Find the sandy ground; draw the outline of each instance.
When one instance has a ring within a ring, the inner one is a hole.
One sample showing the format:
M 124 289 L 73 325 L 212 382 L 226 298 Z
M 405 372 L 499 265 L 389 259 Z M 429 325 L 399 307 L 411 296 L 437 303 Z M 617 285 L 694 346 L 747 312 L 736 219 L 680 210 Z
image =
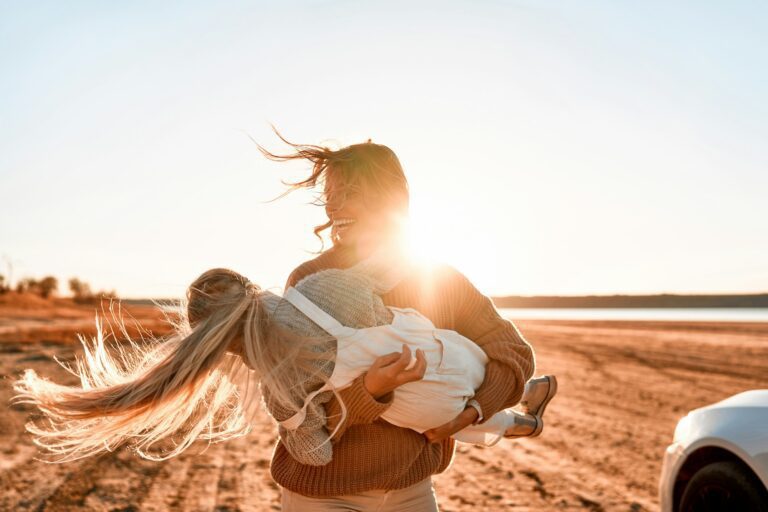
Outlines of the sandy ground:
M 538 373 L 556 373 L 560 383 L 560 393 L 547 410 L 545 432 L 539 439 L 504 442 L 490 449 L 460 444 L 451 468 L 434 479 L 441 511 L 552 510 L 641 511 L 658 509 L 656 491 L 663 450 L 670 441 L 677 421 L 687 410 L 710 403 L 744 390 L 766 386 L 760 378 L 768 364 L 768 324 L 565 321 L 518 321 L 519 327 L 537 350 Z M 274 429 L 266 417 L 251 435 L 162 463 L 144 461 L 124 451 L 65 465 L 43 464 L 22 426 L 34 411 L 18 405 L 0 411 L 0 510 L 189 511 L 252 511 L 279 510 L 279 491 L 267 472 L 275 440 Z M 62 382 L 69 377 L 52 359 L 72 360 L 75 349 L 71 329 L 86 329 L 92 324 L 93 307 L 68 308 L 60 303 L 56 311 L 28 308 L 23 311 L 0 307 L 0 400 L 7 404 L 11 394 L 10 379 L 24 368 L 33 368 Z M 131 312 L 144 322 L 157 328 L 158 315 L 139 307 Z

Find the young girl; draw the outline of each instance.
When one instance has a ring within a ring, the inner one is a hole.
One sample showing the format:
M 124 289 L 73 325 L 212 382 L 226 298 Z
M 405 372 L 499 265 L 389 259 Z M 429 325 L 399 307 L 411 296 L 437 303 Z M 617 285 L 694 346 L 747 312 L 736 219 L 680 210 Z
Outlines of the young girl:
M 332 269 L 313 274 L 287 290 L 284 298 L 258 288 L 238 273 L 218 268 L 204 273 L 189 287 L 186 314 L 190 330 L 148 347 L 134 346 L 135 351 L 120 351 L 118 358 L 108 353 L 101 335 L 74 369 L 82 382 L 80 387 L 59 386 L 41 378 L 29 369 L 15 385 L 17 400 L 37 405 L 51 423 L 47 425 L 27 425 L 40 445 L 61 456 L 61 462 L 91 455 L 128 443 L 146 458 L 163 459 L 180 453 L 196 439 L 223 440 L 248 432 L 245 397 L 235 384 L 244 362 L 259 382 L 269 411 L 280 423 L 282 436 L 295 457 L 307 464 L 322 465 L 331 461 L 333 432 L 326 429 L 322 394 L 332 393 L 364 375 L 376 359 L 405 345 L 405 354 L 415 353 L 412 370 L 422 378 L 399 387 L 382 417 L 393 424 L 421 432 L 445 423 L 462 411 L 484 378 L 485 353 L 476 345 L 452 330 L 436 329 L 429 320 L 414 309 L 386 308 L 379 295 L 389 287 L 375 276 L 374 266 L 367 262 L 347 270 Z M 482 424 L 469 427 L 453 436 L 458 440 L 492 446 L 501 438 L 539 435 L 543 426 L 541 414 L 557 388 L 553 376 L 533 381 L 526 392 L 532 414 L 505 410 Z M 396 362 L 405 366 L 411 361 L 398 355 Z
M 384 255 L 380 253 L 347 270 L 329 269 L 310 275 L 286 291 L 283 298 L 335 338 L 335 366 L 328 382 L 307 397 L 301 410 L 280 423 L 282 437 L 289 446 L 299 434 L 294 432 L 306 419 L 306 410 L 312 398 L 330 389 L 342 389 L 367 370 L 377 358 L 388 354 L 413 370 L 420 379 L 398 387 L 391 405 L 381 416 L 387 422 L 423 433 L 448 422 L 463 411 L 484 379 L 484 372 L 488 357 L 474 342 L 452 330 L 435 328 L 431 321 L 413 308 L 385 307 L 380 295 L 393 287 L 404 273 L 420 271 L 392 253 Z M 499 412 L 481 424 L 470 426 L 453 435 L 456 440 L 478 444 L 493 445 L 503 437 L 537 436 L 543 427 L 542 415 L 546 406 L 556 392 L 556 380 L 553 375 L 531 380 L 523 400 L 523 409 L 534 414 L 520 413 L 510 409 Z M 296 454 L 305 463 L 326 463 L 325 457 L 320 459 L 311 452 Z M 353 328 L 343 324 L 334 317 L 347 315 L 347 321 L 363 327 Z M 367 313 L 363 317 L 349 318 L 350 311 Z M 411 362 L 407 356 L 412 352 L 416 353 Z M 406 349 L 397 357 L 402 344 Z

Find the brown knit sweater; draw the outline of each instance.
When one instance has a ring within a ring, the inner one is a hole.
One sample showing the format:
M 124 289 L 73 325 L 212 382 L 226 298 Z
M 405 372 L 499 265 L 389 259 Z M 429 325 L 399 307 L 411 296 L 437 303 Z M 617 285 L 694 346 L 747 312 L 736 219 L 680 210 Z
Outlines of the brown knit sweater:
M 392 401 L 378 402 L 365 389 L 362 378 L 358 378 L 352 385 L 339 393 L 347 408 L 347 416 L 333 440 L 333 456 L 329 464 L 321 466 L 301 464 L 292 457 L 281 440 L 276 446 L 271 466 L 272 476 L 278 484 L 292 491 L 308 496 L 337 496 L 357 493 L 375 489 L 398 489 L 407 487 L 447 468 L 453 456 L 454 442 L 452 438 L 436 444 L 429 444 L 424 436 L 412 430 L 394 426 L 379 418 Z M 490 300 L 479 292 L 460 272 L 446 266 L 420 268 L 408 274 L 391 290 L 382 297 L 387 306 L 413 308 L 424 314 L 439 328 L 452 329 L 471 339 L 485 351 L 490 360 L 486 367 L 485 379 L 475 396 L 486 418 L 503 409 L 515 405 L 520 399 L 526 381 L 532 376 L 535 364 L 532 349 L 511 322 L 501 318 Z M 348 268 L 358 263 L 354 251 L 341 247 L 334 247 L 300 266 L 289 277 L 286 287 L 294 285 L 306 276 L 327 268 Z M 338 401 L 333 397 L 326 405 L 329 431 L 333 431 L 342 413 Z

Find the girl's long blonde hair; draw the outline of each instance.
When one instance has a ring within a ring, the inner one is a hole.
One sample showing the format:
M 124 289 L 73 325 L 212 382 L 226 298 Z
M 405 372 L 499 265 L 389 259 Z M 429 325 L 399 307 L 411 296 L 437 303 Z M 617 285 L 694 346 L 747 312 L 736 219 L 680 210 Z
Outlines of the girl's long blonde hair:
M 90 341 L 81 336 L 85 356 L 76 360 L 73 367 L 63 366 L 80 379 L 80 386 L 65 386 L 54 383 L 28 369 L 14 384 L 16 403 L 33 403 L 43 414 L 42 421 L 27 423 L 27 430 L 35 436 L 35 443 L 55 455 L 55 462 L 71 461 L 129 444 L 142 458 L 163 460 L 179 454 L 197 439 L 218 442 L 246 434 L 250 429 L 249 415 L 259 402 L 258 386 L 268 387 L 270 400 L 288 410 L 297 410 L 301 405 L 301 386 L 309 376 L 322 376 L 318 360 L 328 360 L 329 354 L 315 352 L 306 338 L 271 322 L 261 298 L 267 294 L 238 273 L 225 269 L 212 269 L 202 274 L 188 288 L 186 306 L 181 308 L 175 334 L 165 339 L 152 338 L 138 342 L 128 339 L 128 346 L 117 345 L 113 351 L 108 350 L 101 322 L 97 321 L 97 336 Z

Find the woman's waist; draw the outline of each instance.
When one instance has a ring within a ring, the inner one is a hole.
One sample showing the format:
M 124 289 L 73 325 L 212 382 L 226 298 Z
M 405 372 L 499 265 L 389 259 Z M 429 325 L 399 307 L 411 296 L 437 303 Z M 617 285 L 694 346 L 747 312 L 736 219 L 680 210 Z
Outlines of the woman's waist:
M 280 440 L 273 454 L 271 470 L 275 481 L 283 487 L 308 496 L 334 496 L 361 492 L 374 489 L 390 489 L 406 487 L 445 470 L 453 457 L 454 443 L 450 438 L 440 443 L 428 443 L 424 436 L 412 430 L 393 425 L 380 419 L 370 424 L 350 426 L 333 447 L 333 458 L 326 466 L 303 465 L 292 458 Z M 330 491 L 329 486 L 335 487 Z

